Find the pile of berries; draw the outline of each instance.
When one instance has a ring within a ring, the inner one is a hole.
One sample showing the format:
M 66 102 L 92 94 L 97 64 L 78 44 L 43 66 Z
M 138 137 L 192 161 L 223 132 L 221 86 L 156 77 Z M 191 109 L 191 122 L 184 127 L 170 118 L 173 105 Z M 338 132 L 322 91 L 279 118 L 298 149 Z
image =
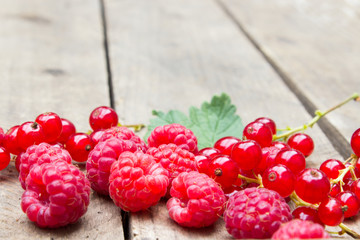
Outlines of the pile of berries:
M 318 169 L 306 167 L 306 158 L 314 151 L 314 142 L 308 134 L 291 131 L 277 135 L 276 124 L 272 119 L 264 117 L 259 118 L 245 126 L 242 139 L 231 136 L 220 138 L 213 146 L 198 150 L 196 135 L 189 129 L 177 123 L 156 127 L 145 142 L 127 127 L 118 124 L 118 117 L 115 111 L 107 106 L 97 107 L 90 115 L 89 122 L 92 129 L 92 133 L 78 133 L 73 123 L 53 113 L 40 114 L 33 122 L 28 122 L 12 127 L 5 133 L 0 128 L 0 171 L 10 163 L 10 153 L 15 157 L 15 164 L 19 172 L 19 181 L 24 190 L 21 200 L 21 207 L 31 221 L 42 227 L 56 228 L 75 222 L 86 213 L 90 198 L 91 189 L 99 194 L 110 196 L 114 203 L 124 211 L 135 212 L 144 210 L 157 204 L 161 198 L 166 198 L 169 217 L 182 226 L 198 228 L 212 225 L 223 216 L 227 230 L 234 238 L 271 238 L 275 239 L 298 238 L 326 238 L 330 235 L 324 230 L 324 226 L 339 226 L 342 233 L 346 232 L 355 237 L 359 236 L 343 224 L 344 219 L 356 216 L 360 209 L 360 142 L 360 129 L 355 131 L 350 142 L 354 153 L 345 162 L 335 159 L 329 159 L 323 162 Z M 81 172 L 72 162 L 86 163 L 86 173 Z M 295 203 L 296 207 L 292 212 L 287 202 L 291 200 Z

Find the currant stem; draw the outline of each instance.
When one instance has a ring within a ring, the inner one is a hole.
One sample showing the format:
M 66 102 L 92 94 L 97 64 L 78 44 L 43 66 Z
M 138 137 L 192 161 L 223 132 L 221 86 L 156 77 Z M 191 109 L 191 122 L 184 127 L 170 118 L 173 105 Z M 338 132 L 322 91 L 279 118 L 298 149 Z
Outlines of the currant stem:
M 260 185 L 261 185 L 261 181 L 258 179 L 251 178 L 244 176 L 240 174 L 238 174 L 238 178 L 239 178 L 246 181 L 248 183 L 256 183 Z
M 343 180 L 345 176 L 347 173 L 348 172 L 352 170 L 350 169 L 354 170 L 354 166 L 352 165 L 350 165 L 344 169 L 340 170 L 339 169 L 340 175 L 335 179 L 331 180 L 331 183 L 339 183 L 340 181 L 341 185 L 343 184 Z
M 145 125 L 143 124 L 137 124 L 123 125 L 119 123 L 118 122 L 118 126 L 121 126 L 130 128 L 134 128 L 134 131 L 137 132 L 141 130 L 141 129 L 145 127 Z
M 302 200 L 295 192 L 294 190 L 290 195 L 291 196 L 289 196 L 294 203 L 298 206 L 307 206 L 315 208 L 319 207 L 315 204 L 311 204 Z
M 352 100 L 359 101 L 360 95 L 357 93 L 353 93 L 352 95 L 340 103 L 334 106 L 323 112 L 319 111 L 320 110 L 315 111 L 315 117 L 309 122 L 308 123 L 298 127 L 292 129 L 282 134 L 278 135 L 274 135 L 273 138 L 274 141 L 283 138 L 285 138 L 296 132 L 298 132 L 307 129 L 308 127 L 312 128 L 314 124 L 318 121 L 323 117 L 329 113 L 342 106 Z
M 339 226 L 343 231 L 352 237 L 356 239 L 360 239 L 360 235 L 354 231 L 344 224 L 342 223 L 340 223 Z

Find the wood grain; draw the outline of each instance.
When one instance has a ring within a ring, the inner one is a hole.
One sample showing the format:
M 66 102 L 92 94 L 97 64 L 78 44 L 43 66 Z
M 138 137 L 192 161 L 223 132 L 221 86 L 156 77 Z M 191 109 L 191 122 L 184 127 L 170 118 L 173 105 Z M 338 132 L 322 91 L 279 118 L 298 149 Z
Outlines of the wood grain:
M 297 0 L 293 1 L 277 0 L 257 0 L 253 1 L 219 0 L 236 20 L 242 30 L 246 32 L 253 41 L 269 60 L 273 62 L 276 66 L 285 76 L 285 80 L 297 90 L 304 103 L 310 106 L 312 110 L 318 109 L 324 110 L 334 105 L 354 92 L 360 92 L 360 61 L 358 57 L 360 53 L 360 30 L 360 5 L 358 1 L 338 1 L 334 0 L 324 1 Z M 351 150 L 348 143 L 353 132 L 360 127 L 359 104 L 351 103 L 326 116 L 332 126 L 325 125 L 326 131 L 331 132 L 333 142 L 343 149 L 338 149 L 345 155 L 349 155 Z
M 48 111 L 53 111 L 75 123 L 79 131 L 86 131 L 90 128 L 88 124 L 88 117 L 91 110 L 97 106 L 109 104 L 109 99 L 105 61 L 102 42 L 103 38 L 99 2 L 95 0 L 90 1 L 80 0 L 39 1 L 22 1 L 2 0 L 0 11 L 0 76 L 1 80 L 0 95 L 0 126 L 6 129 L 13 125 L 34 119 L 38 114 Z M 17 179 L 18 175 L 12 162 L 6 169 L 0 172 L 0 222 L 1 226 L 0 239 L 123 239 L 123 231 L 120 211 L 109 198 L 101 197 L 93 193 L 88 211 L 76 224 L 53 230 L 39 228 L 29 221 L 20 208 L 20 198 L 23 191 Z
M 248 123 L 258 117 L 265 116 L 273 118 L 280 128 L 290 125 L 297 126 L 308 122 L 311 118 L 295 95 L 290 91 L 277 74 L 219 6 L 216 2 L 201 0 L 194 1 L 186 0 L 180 2 L 175 0 L 137 1 L 136 5 L 130 0 L 105 0 L 108 20 L 109 46 L 114 88 L 116 109 L 125 123 L 142 122 L 150 118 L 152 109 L 165 111 L 176 109 L 186 112 L 191 105 L 199 106 L 204 101 L 209 101 L 212 95 L 224 92 L 229 94 L 234 103 L 238 108 L 237 113 L 242 116 L 244 123 Z M 180 228 L 169 219 L 164 202 L 148 211 L 130 216 L 130 239 L 200 239 L 204 238 L 213 239 L 230 238 L 220 219 L 212 229 L 197 230 Z M 317 166 L 328 158 L 342 158 L 317 126 L 307 131 L 316 141 L 316 150 L 308 160 L 308 166 Z

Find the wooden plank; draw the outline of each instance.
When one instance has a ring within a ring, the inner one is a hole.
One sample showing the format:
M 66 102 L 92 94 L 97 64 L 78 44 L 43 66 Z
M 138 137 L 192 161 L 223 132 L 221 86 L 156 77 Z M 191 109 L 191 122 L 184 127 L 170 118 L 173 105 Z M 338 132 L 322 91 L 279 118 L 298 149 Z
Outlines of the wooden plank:
M 201 102 L 210 100 L 211 96 L 225 92 L 230 95 L 245 124 L 261 116 L 272 117 L 280 127 L 300 125 L 310 120 L 311 118 L 294 94 L 291 93 L 277 74 L 232 22 L 219 6 L 215 2 L 203 0 L 191 1 L 159 0 L 153 1 L 139 0 L 136 5 L 130 0 L 105 0 L 108 20 L 109 44 L 116 108 L 120 114 L 123 122 L 128 123 L 148 121 L 152 109 L 166 111 L 172 109 L 177 109 L 186 112 L 190 105 L 200 106 Z M 137 239 L 222 239 L 230 238 L 221 219 L 210 229 L 197 230 L 180 227 L 170 220 L 165 205 L 162 203 L 144 212 L 130 215 L 130 239 Z M 318 166 L 320 162 L 328 158 L 341 158 L 317 126 L 308 131 L 316 143 L 315 153 L 308 159 L 308 166 Z
M 25 0 L 21 1 L 2 0 L 0 11 L 0 44 L 1 48 L 0 63 L 0 76 L 1 80 L 0 95 L 0 124 L 5 130 L 13 125 L 34 119 L 38 114 L 48 111 L 53 111 L 74 122 L 80 132 L 89 130 L 88 117 L 91 110 L 97 106 L 109 104 L 109 99 L 105 59 L 103 49 L 103 37 L 99 1 L 73 0 L 47 1 L 36 0 L 30 1 Z M 113 239 L 123 239 L 123 232 L 120 212 L 109 198 L 100 197 L 96 194 L 92 194 L 91 201 L 88 211 L 76 224 L 55 230 L 41 229 L 30 222 L 20 208 L 20 198 L 23 191 L 17 179 L 17 175 L 13 161 L 7 169 L 0 172 L 0 223 L 2 227 L 0 233 L 0 239 L 94 239 L 98 238 Z
M 360 7 L 358 1 L 338 1 L 334 0 L 326 1 L 297 0 L 293 1 L 275 0 L 257 0 L 253 1 L 219 0 L 236 20 L 243 31 L 247 32 L 268 59 L 273 62 L 285 76 L 290 85 L 297 89 L 300 95 L 312 110 L 317 109 L 325 109 L 336 104 L 339 99 L 344 99 L 355 91 L 359 92 L 360 76 L 359 70 L 360 64 L 359 56 L 360 52 L 360 45 L 358 40 L 360 36 L 360 21 L 359 17 Z M 326 117 L 336 129 L 332 129 L 332 126 L 323 125 L 332 136 L 335 145 L 338 145 L 343 155 L 349 155 L 351 150 L 348 143 L 352 134 L 359 126 L 360 118 L 359 113 L 360 105 L 349 104 Z

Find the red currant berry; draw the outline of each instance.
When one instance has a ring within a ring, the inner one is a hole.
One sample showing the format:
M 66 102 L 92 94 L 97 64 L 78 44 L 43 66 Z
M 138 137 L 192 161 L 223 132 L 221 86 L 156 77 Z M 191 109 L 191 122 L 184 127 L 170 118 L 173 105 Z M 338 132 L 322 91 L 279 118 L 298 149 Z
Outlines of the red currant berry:
M 225 189 L 231 187 L 237 180 L 239 172 L 239 169 L 235 161 L 232 160 L 229 156 L 225 155 L 219 155 L 212 159 L 210 163 L 209 170 L 209 176 L 215 180 L 215 181 L 221 185 L 222 189 Z
M 344 218 L 344 214 L 342 208 L 342 206 L 340 201 L 334 198 L 326 198 L 319 206 L 318 211 L 318 215 L 323 224 L 330 226 L 336 226 L 343 222 Z
M 6 137 L 6 135 L 1 127 L 0 128 L 0 146 L 4 146 Z
M 273 136 L 271 129 L 266 125 L 262 123 L 258 122 L 252 122 L 245 126 L 245 127 L 243 131 L 243 137 L 247 139 L 256 141 L 262 147 L 267 147 L 271 145 Z
M 75 134 L 76 132 L 76 128 L 74 124 L 70 121 L 68 119 L 62 118 L 61 117 L 62 127 L 62 131 L 60 135 L 57 140 L 59 142 L 63 144 L 65 144 L 71 135 Z
M 339 174 L 339 170 L 344 169 L 345 167 L 345 165 L 340 161 L 336 159 L 328 159 L 321 164 L 319 169 L 325 173 L 330 179 L 335 179 L 337 178 Z
M 327 176 L 320 170 L 313 168 L 308 168 L 300 172 L 297 178 L 295 185 L 295 191 L 298 196 L 303 200 L 309 203 L 315 204 L 320 202 L 327 197 L 330 191 L 330 182 Z
M 306 157 L 308 157 L 313 152 L 314 148 L 314 143 L 311 137 L 308 135 L 304 133 L 296 133 L 292 135 L 291 135 L 287 141 L 287 143 L 290 147 L 299 151 Z
M 354 181 L 351 177 L 349 178 L 344 178 L 343 181 L 344 185 L 342 187 L 344 192 L 345 191 L 351 191 L 351 187 L 354 182 Z
M 198 172 L 207 174 L 208 176 L 209 174 L 209 168 L 211 160 L 210 157 L 203 155 L 196 155 L 195 158 L 195 165 Z
M 118 122 L 118 116 L 116 112 L 111 108 L 106 106 L 101 106 L 96 108 L 92 111 L 90 115 L 89 120 L 90 125 L 93 130 L 103 129 L 107 129 L 114 126 L 117 126 Z
M 268 147 L 266 147 L 262 148 L 262 158 L 258 165 L 257 165 L 255 169 L 253 169 L 256 174 L 262 174 L 265 170 L 265 169 L 274 165 L 275 165 L 275 160 L 274 162 L 275 157 L 280 150 L 276 147 L 272 146 Z
M 359 200 L 360 198 L 360 179 L 356 179 L 358 180 L 353 181 L 351 185 L 350 190 L 351 191 L 358 197 Z
M 7 151 L 12 154 L 16 155 L 20 154 L 23 150 L 20 147 L 18 143 L 17 136 L 18 130 L 20 126 L 19 125 L 15 125 L 8 130 L 5 137 L 5 142 L 4 146 Z
M 90 137 L 92 140 L 94 144 L 94 145 L 98 144 L 100 140 L 104 133 L 104 130 L 101 129 L 100 131 L 100 129 L 98 130 L 93 131 L 90 135 Z
M 340 185 L 338 183 L 334 183 L 331 185 L 331 189 L 329 195 L 330 196 L 335 198 L 341 191 Z
M 286 143 L 279 141 L 273 141 L 271 145 L 272 146 L 273 146 L 279 149 L 280 150 L 286 149 L 290 149 L 290 148 L 287 143 Z
M 345 192 L 340 192 L 336 197 L 341 203 L 342 207 L 346 206 L 345 209 L 344 216 L 345 218 L 349 218 L 354 216 L 357 215 L 360 209 L 360 205 L 358 197 L 353 192 L 349 191 L 343 191 Z
M 273 135 L 277 134 L 276 133 L 276 126 L 275 122 L 271 119 L 267 117 L 259 117 L 261 118 L 257 118 L 254 122 L 259 122 L 264 124 L 268 126 L 271 130 Z
M 293 217 L 296 219 L 306 220 L 311 221 L 318 224 L 323 225 L 323 224 L 319 218 L 317 210 L 313 208 L 305 206 L 300 206 L 302 207 L 297 207 L 292 213 Z
M 230 155 L 233 146 L 240 141 L 240 139 L 232 136 L 229 136 L 221 138 L 215 142 L 214 147 L 214 148 L 218 149 L 221 153 L 221 154 Z
M 206 157 L 212 158 L 220 154 L 221 154 L 220 150 L 216 148 L 210 147 L 206 147 L 208 148 L 204 148 L 199 151 L 198 154 L 201 155 L 208 156 Z
M 354 172 L 356 177 L 359 178 L 360 176 L 360 171 L 357 166 L 358 163 L 357 163 L 359 159 L 358 159 L 354 167 Z M 344 178 L 352 178 L 351 172 L 349 171 L 345 174 Z M 351 162 L 347 162 L 343 165 L 345 165 L 345 168 L 350 166 L 351 165 L 353 164 Z
M 4 147 L 0 147 L 0 171 L 4 169 L 9 165 L 10 161 L 10 154 Z
M 36 122 L 32 122 L 28 121 L 30 122 L 26 122 L 21 125 L 20 126 L 17 133 L 17 138 L 18 144 L 21 148 L 22 150 L 26 151 L 27 148 L 32 145 L 37 144 L 38 144 L 45 141 L 45 137 L 42 126 L 40 125 Z
M 88 134 L 82 133 L 76 133 L 71 136 L 68 140 L 65 145 L 65 149 L 69 152 L 73 160 L 77 161 L 78 162 L 84 162 L 88 159 L 88 155 L 93 148 L 93 143 L 91 139 Z
M 231 157 L 238 165 L 240 169 L 246 170 L 250 170 L 255 168 L 260 162 L 262 158 L 262 151 L 260 146 L 256 141 L 250 140 L 244 140 L 246 141 L 241 141 L 237 143 L 234 145 L 231 153 Z
M 299 174 L 301 171 L 305 169 L 306 165 L 306 160 L 304 156 L 300 151 L 293 149 L 288 150 L 284 149 L 286 150 L 282 150 L 276 155 L 275 159 L 275 163 L 278 164 L 282 164 L 286 166 L 293 172 L 295 176 Z
M 35 122 L 36 122 L 42 126 L 45 137 L 45 141 L 49 143 L 55 142 L 58 138 L 60 135 L 62 131 L 62 123 L 60 118 L 56 113 L 50 112 L 45 113 L 41 114 L 36 118 Z
M 353 134 L 351 138 L 350 142 L 352 149 L 356 156 L 360 157 L 360 128 L 356 130 Z
M 278 164 L 277 164 L 265 170 L 262 176 L 262 180 L 264 187 L 277 192 L 283 197 L 287 197 L 288 196 L 293 192 L 295 184 L 295 176 L 289 168 L 284 165 Z

